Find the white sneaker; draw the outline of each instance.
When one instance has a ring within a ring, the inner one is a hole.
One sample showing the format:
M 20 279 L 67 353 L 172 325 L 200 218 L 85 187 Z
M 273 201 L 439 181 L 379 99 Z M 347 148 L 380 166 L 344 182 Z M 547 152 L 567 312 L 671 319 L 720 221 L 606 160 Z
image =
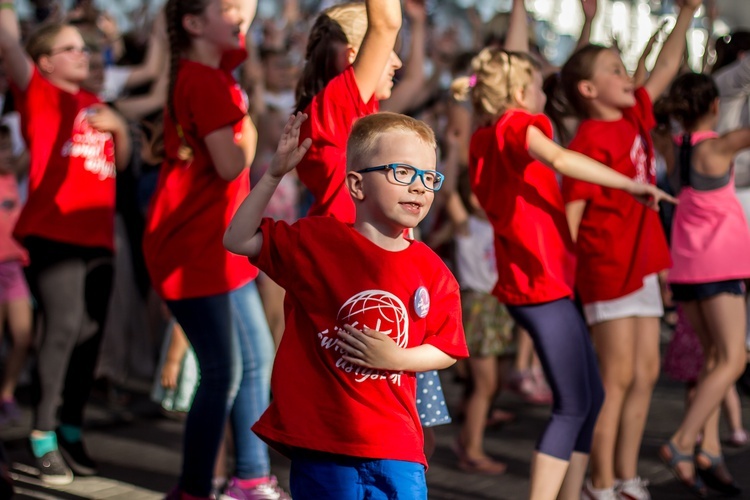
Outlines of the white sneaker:
M 620 500 L 620 498 L 614 487 L 601 489 L 595 489 L 589 479 L 587 479 L 584 484 L 581 494 L 581 500 Z
M 634 478 L 623 481 L 618 480 L 616 483 L 615 488 L 621 499 L 626 500 L 651 500 L 650 494 L 647 488 L 649 482 L 637 476 Z

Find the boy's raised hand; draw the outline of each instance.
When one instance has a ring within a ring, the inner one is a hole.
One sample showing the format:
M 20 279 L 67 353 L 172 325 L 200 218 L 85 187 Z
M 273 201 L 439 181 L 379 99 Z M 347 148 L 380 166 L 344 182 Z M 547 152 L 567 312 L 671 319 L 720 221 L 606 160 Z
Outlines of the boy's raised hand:
M 311 145 L 312 141 L 309 137 L 299 144 L 300 129 L 301 125 L 308 117 L 305 113 L 299 112 L 295 115 L 291 115 L 285 126 L 278 145 L 277 150 L 273 158 L 269 167 L 268 172 L 273 177 L 280 178 L 295 168 L 307 152 Z

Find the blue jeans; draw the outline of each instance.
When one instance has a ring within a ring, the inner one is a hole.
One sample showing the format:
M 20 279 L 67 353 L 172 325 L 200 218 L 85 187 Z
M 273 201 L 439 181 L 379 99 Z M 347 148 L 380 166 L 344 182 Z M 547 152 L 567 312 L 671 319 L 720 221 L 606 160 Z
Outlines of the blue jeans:
M 292 457 L 290 476 L 290 488 L 293 500 L 329 500 L 352 499 L 381 500 L 427 500 L 427 491 L 424 466 L 419 463 L 394 460 L 368 459 L 338 455 L 321 454 L 317 456 L 313 454 Z
M 270 468 L 267 446 L 251 431 L 252 424 L 256 422 L 267 407 L 269 402 L 271 368 L 274 350 L 272 338 L 255 283 L 250 283 L 226 294 L 172 301 L 168 301 L 168 306 L 183 329 L 195 352 L 200 370 L 200 380 L 185 426 L 183 442 L 183 462 L 180 486 L 184 492 L 197 496 L 208 496 L 211 489 L 214 465 L 227 420 L 231 419 L 236 457 L 236 476 L 242 479 L 258 478 L 269 474 Z

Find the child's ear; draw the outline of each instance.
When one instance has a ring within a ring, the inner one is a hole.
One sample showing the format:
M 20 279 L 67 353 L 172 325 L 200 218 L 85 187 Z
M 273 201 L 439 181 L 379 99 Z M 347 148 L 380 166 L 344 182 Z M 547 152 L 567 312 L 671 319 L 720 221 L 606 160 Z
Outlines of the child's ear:
M 589 80 L 582 80 L 578 83 L 577 88 L 582 97 L 588 99 L 592 99 L 596 98 L 598 93 L 596 88 L 594 84 Z
M 49 57 L 44 55 L 39 58 L 37 65 L 41 69 L 43 73 L 49 74 L 54 71 L 54 65 Z
M 199 16 L 193 15 L 188 14 L 183 17 L 182 21 L 182 25 L 185 30 L 192 36 L 200 36 L 202 33 L 203 24 L 202 20 Z
M 522 87 L 518 87 L 515 91 L 511 97 L 512 97 L 516 104 L 520 105 L 522 108 L 526 109 L 526 86 Z
M 351 197 L 356 201 L 362 201 L 365 197 L 363 190 L 362 181 L 362 175 L 356 172 L 348 171 L 346 178 L 346 185 Z

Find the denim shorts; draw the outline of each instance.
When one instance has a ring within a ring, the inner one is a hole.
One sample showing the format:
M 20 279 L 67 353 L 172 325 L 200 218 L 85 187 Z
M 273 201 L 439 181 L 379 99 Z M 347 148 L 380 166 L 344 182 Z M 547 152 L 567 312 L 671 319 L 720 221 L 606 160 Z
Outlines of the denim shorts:
M 292 497 L 296 500 L 332 500 L 355 499 L 388 500 L 427 500 L 427 491 L 424 466 L 420 463 L 396 460 L 370 459 L 331 454 L 298 452 L 291 455 L 290 488 Z
M 684 302 L 707 299 L 722 293 L 728 293 L 734 295 L 744 295 L 746 290 L 744 280 L 736 280 L 730 280 L 704 283 L 688 284 L 681 284 L 671 283 L 670 286 L 674 301 L 680 302 Z

